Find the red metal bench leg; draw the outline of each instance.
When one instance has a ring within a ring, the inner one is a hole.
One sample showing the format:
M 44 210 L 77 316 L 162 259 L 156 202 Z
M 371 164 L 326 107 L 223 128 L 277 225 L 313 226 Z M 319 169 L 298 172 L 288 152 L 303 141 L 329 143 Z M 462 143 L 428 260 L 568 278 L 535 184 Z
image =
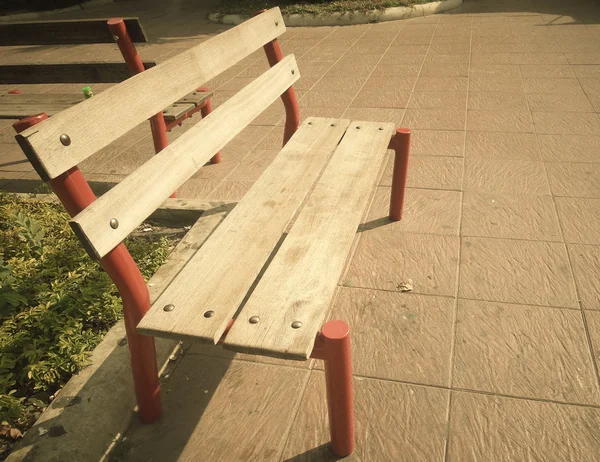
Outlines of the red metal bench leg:
M 212 112 L 212 104 L 211 99 L 209 99 L 202 105 L 201 110 L 201 115 L 203 118 L 205 117 Z M 213 156 L 210 160 L 211 164 L 217 164 L 221 162 L 221 155 L 219 151 L 218 153 Z M 207 92 L 208 90 L 209 89 L 202 87 L 204 88 L 198 88 L 197 91 L 202 92 Z
M 391 141 L 389 147 L 395 151 L 390 203 L 389 216 L 392 221 L 398 221 L 402 218 L 405 195 L 410 145 L 410 137 L 411 133 L 410 129 L 402 128 L 398 128 Z
M 140 418 L 143 423 L 155 422 L 161 415 L 160 391 L 154 341 L 153 337 L 136 334 L 135 328 L 150 307 L 150 299 L 146 284 L 142 275 L 124 244 L 120 244 L 99 262 L 116 285 L 123 300 L 124 316 L 136 396 Z M 76 166 L 55 178 L 50 180 L 50 184 L 71 217 L 75 216 L 97 199 L 80 170 Z M 14 122 L 13 127 L 18 133 L 48 118 L 47 114 L 43 113 Z
M 354 412 L 352 378 L 352 369 L 350 335 L 350 329 L 347 323 L 337 320 L 326 323 L 319 334 L 311 357 L 324 360 L 325 364 L 326 387 L 331 440 L 331 445 L 334 453 L 340 457 L 346 457 L 352 453 L 355 445 L 354 436 Z

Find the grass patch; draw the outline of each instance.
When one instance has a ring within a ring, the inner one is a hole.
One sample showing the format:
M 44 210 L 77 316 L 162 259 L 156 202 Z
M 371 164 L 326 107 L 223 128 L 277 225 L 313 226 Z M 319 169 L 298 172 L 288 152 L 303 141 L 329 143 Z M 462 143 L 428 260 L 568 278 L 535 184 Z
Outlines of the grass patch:
M 61 205 L 0 192 L 0 422 L 0 461 L 5 456 L 15 440 L 31 426 L 56 393 L 72 375 L 86 365 L 91 351 L 102 339 L 104 335 L 122 316 L 122 305 L 117 289 L 98 263 L 89 258 L 68 226 L 68 216 Z M 135 235 L 127 240 L 127 245 L 146 279 L 150 278 L 166 259 L 171 243 L 167 238 L 153 238 Z
M 274 7 L 279 5 L 283 15 L 296 14 L 308 14 L 317 15 L 330 13 L 381 10 L 391 7 L 406 6 L 428 2 L 433 0 L 322 0 L 312 0 L 308 1 L 288 0 L 221 0 L 217 12 L 221 14 L 238 14 L 245 17 L 251 16 L 257 11 Z

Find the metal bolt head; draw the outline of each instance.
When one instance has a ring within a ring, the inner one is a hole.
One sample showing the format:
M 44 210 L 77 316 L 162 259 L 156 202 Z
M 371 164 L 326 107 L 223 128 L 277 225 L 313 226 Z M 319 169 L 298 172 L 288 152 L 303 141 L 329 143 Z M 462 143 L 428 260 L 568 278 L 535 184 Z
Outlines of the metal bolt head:
M 293 68 L 291 71 L 292 76 L 293 75 L 295 74 L 295 70 Z
M 379 127 L 380 132 L 381 131 L 385 129 L 383 127 Z
M 173 311 L 175 307 L 174 306 L 173 304 L 168 304 L 164 306 L 163 309 L 165 312 L 169 312 Z
M 297 329 L 301 327 L 303 323 L 300 321 L 294 321 L 291 325 L 291 326 L 293 329 Z
M 335 127 L 335 124 L 333 123 L 332 122 L 331 127 Z
M 110 221 L 110 227 L 114 229 L 117 229 L 119 225 L 119 223 L 117 219 L 116 218 L 112 218 Z
M 69 136 L 67 134 L 63 134 L 61 135 L 60 136 L 60 141 L 64 146 L 68 146 L 71 144 L 71 140 Z
M 313 124 L 313 122 L 309 122 L 306 124 L 311 125 Z
M 113 35 L 113 40 L 118 41 L 119 39 L 120 38 L 116 35 Z
M 260 319 L 259 318 L 258 316 L 253 316 L 249 318 L 249 322 L 252 324 L 254 324 L 258 323 Z
M 360 129 L 362 127 L 360 126 L 356 126 L 356 129 Z
M 210 318 L 214 316 L 215 312 L 211 310 L 204 312 L 204 317 L 206 318 Z
M 279 23 L 278 20 L 275 20 L 274 22 L 276 27 L 277 26 L 278 26 Z

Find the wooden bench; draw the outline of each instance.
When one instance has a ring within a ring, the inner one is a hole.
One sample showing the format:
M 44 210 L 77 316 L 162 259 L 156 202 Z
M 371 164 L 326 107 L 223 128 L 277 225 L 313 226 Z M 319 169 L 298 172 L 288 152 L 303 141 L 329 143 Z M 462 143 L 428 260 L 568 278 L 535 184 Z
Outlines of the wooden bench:
M 399 221 L 402 213 L 410 131 L 385 123 L 325 118 L 309 118 L 299 125 L 298 106 L 292 84 L 301 76 L 293 54 L 283 58 L 276 39 L 286 30 L 279 8 L 274 8 L 96 96 L 18 134 L 16 139 L 42 179 L 48 180 L 72 217 L 71 226 L 92 258 L 97 258 L 118 287 L 124 301 L 124 312 L 140 417 L 144 423 L 157 420 L 161 412 L 153 336 L 218 344 L 235 351 L 295 360 L 324 359 L 332 449 L 339 456 L 349 455 L 354 448 L 352 378 L 349 326 L 339 319 L 324 323 L 363 216 L 369 204 L 388 148 L 396 150 L 390 217 Z M 280 96 L 287 111 L 283 148 L 267 169 L 159 297 L 151 307 L 147 287 L 122 241 L 177 188 Z M 159 110 L 263 46 L 272 67 L 100 198 L 96 199 L 76 165 Z M 139 94 L 151 94 L 152 98 L 139 98 Z
M 84 44 L 117 43 L 125 62 L 91 62 L 0 64 L 0 84 L 19 85 L 23 84 L 110 83 L 117 83 L 157 65 L 155 61 L 142 62 L 134 46 L 134 42 L 142 43 L 149 41 L 137 17 L 126 18 L 21 22 L 0 24 L 0 46 Z M 84 100 L 83 94 L 22 94 L 16 89 L 0 95 L 0 119 L 21 119 L 29 116 L 41 114 L 52 116 Z M 168 145 L 167 132 L 199 111 L 204 117 L 212 111 L 211 99 L 212 93 L 203 87 L 196 89 L 169 105 L 150 119 L 155 151 L 158 152 Z M 217 154 L 211 159 L 211 163 L 218 163 L 221 155 Z

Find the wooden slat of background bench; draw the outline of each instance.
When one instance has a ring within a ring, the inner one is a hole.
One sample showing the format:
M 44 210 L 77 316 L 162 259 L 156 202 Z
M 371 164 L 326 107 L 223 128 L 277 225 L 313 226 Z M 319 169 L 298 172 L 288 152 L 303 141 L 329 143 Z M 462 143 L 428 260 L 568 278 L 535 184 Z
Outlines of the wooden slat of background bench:
M 72 94 L 0 94 L 0 119 L 18 119 L 44 112 L 51 116 L 85 100 L 82 93 Z M 175 103 L 177 111 L 168 111 L 168 107 L 164 112 L 166 121 L 175 120 L 180 117 L 174 117 L 182 108 L 186 107 L 190 110 L 197 106 L 202 104 L 212 96 L 212 92 L 200 92 L 196 91 L 185 96 Z
M 126 63 L 122 62 L 80 62 L 82 63 L 32 64 L 16 64 L 0 65 L 0 84 L 57 84 L 80 83 L 84 84 L 103 83 L 118 83 L 132 77 Z M 157 65 L 156 61 L 147 61 L 143 63 L 146 70 Z
M 350 121 L 344 120 L 308 118 L 244 197 L 147 313 L 138 326 L 139 332 L 156 336 L 172 338 L 186 338 L 216 343 L 247 293 L 284 231 L 308 193 L 342 137 Z M 166 304 L 174 304 L 175 310 L 167 312 L 162 309 Z M 205 317 L 206 311 L 213 311 L 213 316 Z
M 78 105 L 68 109 L 16 136 L 19 143 L 42 179 L 54 178 L 109 144 L 142 122 L 222 72 L 281 34 L 286 30 L 279 8 L 273 8 L 170 59 L 113 87 Z M 67 134 L 71 140 L 70 145 L 64 146 L 60 141 L 61 134 Z M 143 95 L 152 95 L 144 99 Z
M 70 221 L 73 228 L 90 254 L 97 257 L 103 257 L 119 243 L 145 219 L 173 192 L 220 150 L 299 78 L 298 68 L 293 55 L 289 55 L 280 62 L 251 83 L 185 133 L 180 138 L 157 154 L 107 193 L 103 195 Z M 114 230 L 109 224 L 113 218 L 118 220 L 119 226 Z
M 285 240 L 226 337 L 224 346 L 238 351 L 261 354 L 291 359 L 307 359 L 312 350 L 316 336 L 323 323 L 344 267 L 362 217 L 372 195 L 387 147 L 395 129 L 391 123 L 359 122 L 352 121 L 349 126 L 340 144 Z M 258 316 L 260 321 L 252 325 L 248 320 L 253 316 Z M 292 323 L 298 321 L 303 324 L 300 328 L 292 329 Z
M 107 19 L 79 19 L 77 20 L 33 21 L 0 24 L 0 46 L 33 45 L 85 44 L 102 43 L 114 43 L 114 39 L 107 25 Z M 133 42 L 147 42 L 147 37 L 137 17 L 125 18 L 125 24 L 129 35 Z

